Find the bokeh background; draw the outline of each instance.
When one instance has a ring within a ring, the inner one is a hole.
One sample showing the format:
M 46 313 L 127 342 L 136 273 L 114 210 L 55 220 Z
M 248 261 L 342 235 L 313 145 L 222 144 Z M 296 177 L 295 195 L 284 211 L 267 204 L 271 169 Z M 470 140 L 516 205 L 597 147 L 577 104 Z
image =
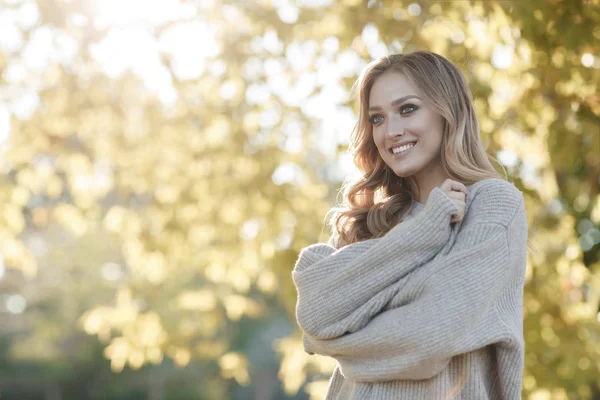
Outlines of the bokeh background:
M 357 111 L 349 90 L 363 67 L 377 56 L 426 48 L 444 55 L 461 67 L 469 82 L 480 121 L 482 139 L 500 171 L 524 193 L 534 251 L 528 256 L 525 308 L 526 365 L 523 386 L 523 399 L 600 399 L 600 0 L 457 1 L 259 0 L 0 0 L 0 398 L 14 400 L 109 399 L 217 399 L 322 399 L 334 361 L 304 353 L 294 316 L 296 294 L 290 274 L 300 249 L 330 236 L 322 221 L 328 209 L 342 198 L 338 192 L 344 180 L 357 175 L 346 149 Z

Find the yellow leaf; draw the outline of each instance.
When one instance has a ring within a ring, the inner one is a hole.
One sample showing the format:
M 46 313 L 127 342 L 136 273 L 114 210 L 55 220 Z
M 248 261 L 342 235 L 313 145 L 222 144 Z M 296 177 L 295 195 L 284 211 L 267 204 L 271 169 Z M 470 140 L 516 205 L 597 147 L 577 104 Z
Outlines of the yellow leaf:
M 226 379 L 234 378 L 238 384 L 245 386 L 250 383 L 250 379 L 247 368 L 247 360 L 241 353 L 231 352 L 222 356 L 219 360 L 219 365 L 221 369 L 221 375 Z
M 202 289 L 194 291 L 185 291 L 179 295 L 177 301 L 178 307 L 184 310 L 205 311 L 210 311 L 214 309 L 217 305 L 217 300 L 215 295 L 210 291 L 206 289 Z

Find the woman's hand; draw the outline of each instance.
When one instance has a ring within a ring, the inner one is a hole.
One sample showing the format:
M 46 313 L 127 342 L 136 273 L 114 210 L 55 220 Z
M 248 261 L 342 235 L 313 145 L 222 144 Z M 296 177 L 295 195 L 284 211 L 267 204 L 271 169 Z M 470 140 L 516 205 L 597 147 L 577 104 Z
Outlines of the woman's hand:
M 446 195 L 449 198 L 454 202 L 458 210 L 458 214 L 453 214 L 451 220 L 451 224 L 462 220 L 464 217 L 466 198 L 468 191 L 465 185 L 457 181 L 451 179 L 447 179 L 441 184 L 440 188 Z

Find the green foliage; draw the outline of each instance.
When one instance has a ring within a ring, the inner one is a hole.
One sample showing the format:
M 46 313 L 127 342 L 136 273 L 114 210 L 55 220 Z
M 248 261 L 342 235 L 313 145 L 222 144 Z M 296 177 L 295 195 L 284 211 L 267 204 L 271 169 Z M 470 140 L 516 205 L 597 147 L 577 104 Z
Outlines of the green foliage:
M 599 0 L 467 1 L 303 1 L 287 7 L 278 1 L 181 1 L 161 10 L 160 3 L 0 0 L 0 24 L 5 39 L 0 41 L 0 225 L 0 285 L 7 311 L 0 315 L 2 379 L 13 383 L 1 393 L 7 398 L 41 398 L 61 394 L 66 398 L 257 398 L 303 397 L 320 398 L 333 365 L 331 360 L 305 355 L 294 324 L 295 293 L 290 273 L 300 248 L 329 238 L 321 223 L 345 177 L 352 173 L 345 150 L 355 118 L 355 105 L 346 95 L 363 66 L 377 55 L 428 48 L 445 55 L 461 67 L 472 87 L 484 142 L 526 196 L 531 241 L 537 250 L 529 255 L 525 307 L 526 366 L 523 395 L 533 398 L 592 398 L 600 393 L 600 329 L 598 324 L 600 295 L 600 110 L 600 4 Z

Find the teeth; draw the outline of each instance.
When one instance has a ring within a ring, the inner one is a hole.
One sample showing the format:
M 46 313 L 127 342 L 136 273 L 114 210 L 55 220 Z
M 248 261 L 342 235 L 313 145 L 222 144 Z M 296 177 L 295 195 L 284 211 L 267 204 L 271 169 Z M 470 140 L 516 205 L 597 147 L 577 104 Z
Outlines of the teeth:
M 414 146 L 414 143 L 395 148 L 392 149 L 393 153 L 397 153 L 402 152 Z

